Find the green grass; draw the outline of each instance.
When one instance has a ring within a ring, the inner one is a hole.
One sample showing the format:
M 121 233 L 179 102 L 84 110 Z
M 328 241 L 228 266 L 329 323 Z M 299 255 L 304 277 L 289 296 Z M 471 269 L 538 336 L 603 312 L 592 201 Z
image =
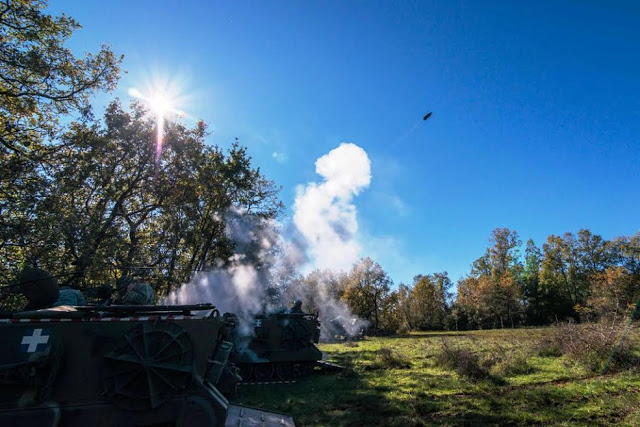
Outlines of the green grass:
M 536 348 L 539 341 L 550 329 L 535 329 L 474 331 L 457 333 L 424 333 L 392 338 L 371 338 L 352 344 L 325 344 L 320 347 L 332 361 L 348 366 L 343 373 L 318 373 L 289 385 L 241 386 L 233 402 L 292 414 L 298 426 L 334 426 L 503 425 L 564 425 L 568 426 L 601 425 L 640 425 L 640 370 L 633 369 L 605 375 L 590 374 L 559 357 L 539 357 Z M 526 369 L 509 370 L 494 364 L 489 378 L 482 380 L 469 380 L 436 363 L 436 355 L 441 351 L 444 339 L 447 345 L 471 350 L 483 360 L 504 360 L 514 354 L 526 359 Z M 640 343 L 640 331 L 636 327 L 627 338 Z

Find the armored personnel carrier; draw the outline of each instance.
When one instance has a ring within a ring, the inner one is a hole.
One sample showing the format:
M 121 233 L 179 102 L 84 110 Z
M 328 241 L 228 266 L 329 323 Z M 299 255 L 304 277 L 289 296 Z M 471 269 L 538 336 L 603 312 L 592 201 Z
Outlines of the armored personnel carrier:
M 0 315 L 0 334 L 2 341 L 0 352 L 0 425 L 43 426 L 51 425 L 74 426 L 224 426 L 294 426 L 290 416 L 230 404 L 217 387 L 234 381 L 233 369 L 227 362 L 233 343 L 222 339 L 222 333 L 228 325 L 211 304 L 176 306 L 114 306 L 60 307 Z
M 284 310 L 280 312 L 255 316 L 249 332 L 243 335 L 240 330 L 238 318 L 234 314 L 226 313 L 223 318 L 233 326 L 230 339 L 234 344 L 230 358 L 240 369 L 241 375 L 244 382 L 265 382 L 277 380 L 289 380 L 312 370 L 322 359 L 322 353 L 316 346 L 320 337 L 320 322 L 316 315 L 303 312 L 299 309 Z

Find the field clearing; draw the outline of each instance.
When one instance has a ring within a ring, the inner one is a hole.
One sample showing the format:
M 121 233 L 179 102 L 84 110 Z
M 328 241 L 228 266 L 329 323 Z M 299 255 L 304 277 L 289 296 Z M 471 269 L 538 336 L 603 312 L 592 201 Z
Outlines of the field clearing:
M 377 337 L 358 342 L 320 345 L 330 360 L 348 366 L 344 373 L 321 373 L 299 380 L 294 384 L 240 386 L 234 402 L 293 414 L 297 426 L 320 426 L 509 425 L 563 425 L 567 426 L 606 425 L 640 426 L 640 367 L 605 374 L 591 372 L 559 356 L 540 356 L 538 349 L 541 339 L 551 333 L 551 328 L 420 333 L 397 337 Z M 510 365 L 496 363 L 487 379 L 471 380 L 437 363 L 438 354 L 442 353 L 443 346 L 471 350 L 482 359 L 519 360 L 524 369 L 509 369 Z M 636 325 L 624 338 L 634 344 L 636 355 L 640 344 L 640 329 Z

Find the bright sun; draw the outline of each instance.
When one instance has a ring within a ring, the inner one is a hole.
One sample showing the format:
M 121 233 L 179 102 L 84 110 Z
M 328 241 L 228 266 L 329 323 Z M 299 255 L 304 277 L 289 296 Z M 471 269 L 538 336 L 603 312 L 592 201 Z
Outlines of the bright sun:
M 143 94 L 141 91 L 135 88 L 131 88 L 128 92 L 130 96 L 144 101 L 148 106 L 152 112 L 156 114 L 157 118 L 156 160 L 159 161 L 162 152 L 165 120 L 172 113 L 182 117 L 181 112 L 177 110 L 171 97 L 167 96 L 166 92 L 159 90 L 154 90 L 148 95 Z
M 176 119 L 180 120 L 187 117 L 179 108 L 187 102 L 187 97 L 185 96 L 180 83 L 185 79 L 171 79 L 156 77 L 152 76 L 149 82 L 141 90 L 133 86 L 127 91 L 130 96 L 143 102 L 149 110 L 150 113 L 155 116 L 157 129 L 156 144 L 156 160 L 159 161 L 163 150 L 165 127 L 165 123 Z
M 179 112 L 175 107 L 171 97 L 166 94 L 165 91 L 159 90 L 154 91 L 148 95 L 144 94 L 136 88 L 132 88 L 128 91 L 130 96 L 141 100 L 145 102 L 153 112 L 159 115 L 166 116 L 170 113 L 180 114 Z
M 168 112 L 173 110 L 171 103 L 164 93 L 158 92 L 151 96 L 148 102 L 152 110 L 156 113 L 160 115 L 164 115 Z

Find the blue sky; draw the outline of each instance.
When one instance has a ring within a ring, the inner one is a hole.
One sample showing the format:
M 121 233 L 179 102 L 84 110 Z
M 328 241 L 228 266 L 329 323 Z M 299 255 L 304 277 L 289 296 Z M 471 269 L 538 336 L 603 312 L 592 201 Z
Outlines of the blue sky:
M 343 142 L 352 142 L 365 150 L 371 162 L 371 184 L 354 199 L 363 251 L 382 264 L 395 282 L 410 282 L 413 275 L 447 270 L 454 281 L 468 271 L 470 263 L 483 253 L 492 229 L 506 226 L 541 245 L 547 235 L 588 228 L 606 238 L 638 232 L 640 223 L 640 3 L 612 1 L 464 2 L 278 1 L 212 2 L 116 1 L 103 2 L 52 1 L 51 12 L 64 11 L 83 25 L 68 43 L 75 52 L 94 51 L 103 42 L 125 57 L 121 82 L 115 93 L 97 98 L 98 107 L 115 95 L 128 102 L 127 89 L 141 86 L 153 76 L 165 76 L 180 87 L 184 103 L 181 107 L 191 116 L 204 119 L 210 126 L 212 143 L 227 147 L 237 136 L 266 176 L 283 186 L 281 196 L 291 217 L 297 186 L 323 180 L 315 173 L 314 162 Z M 420 120 L 427 111 L 435 112 L 426 123 Z

